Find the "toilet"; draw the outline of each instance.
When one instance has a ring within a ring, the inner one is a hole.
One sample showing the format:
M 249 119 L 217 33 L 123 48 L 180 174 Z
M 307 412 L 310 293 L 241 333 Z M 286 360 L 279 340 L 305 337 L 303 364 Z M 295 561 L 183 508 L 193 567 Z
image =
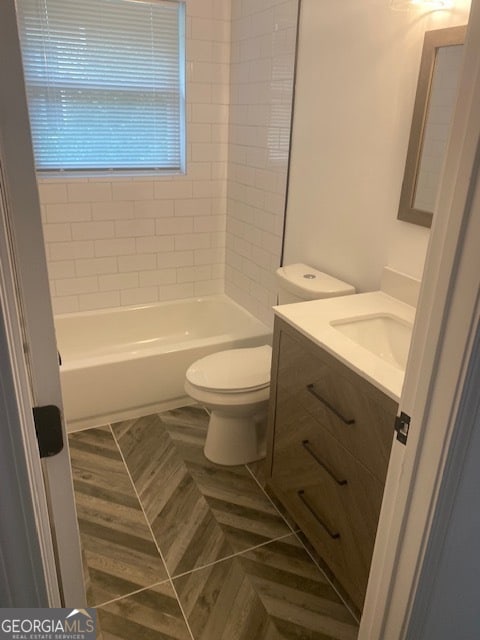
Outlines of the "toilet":
M 205 457 L 215 463 L 228 466 L 245 464 L 266 457 L 266 427 L 267 411 L 270 388 L 270 374 L 272 350 L 270 344 L 261 346 L 226 350 L 209 355 L 194 362 L 186 371 L 185 392 L 209 411 L 210 417 L 204 449 Z M 353 286 L 301 263 L 280 267 L 276 273 L 278 287 L 279 305 L 315 299 L 354 294 L 355 290 Z

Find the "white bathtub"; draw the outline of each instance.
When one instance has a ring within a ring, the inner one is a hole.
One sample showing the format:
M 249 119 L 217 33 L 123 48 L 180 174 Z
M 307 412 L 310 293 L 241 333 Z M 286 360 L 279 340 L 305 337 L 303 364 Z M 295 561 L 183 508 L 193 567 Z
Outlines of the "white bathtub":
M 64 407 L 68 430 L 73 430 L 140 415 L 153 411 L 165 410 L 188 403 L 183 387 L 186 369 L 195 360 L 216 351 L 243 346 L 257 346 L 271 341 L 271 333 L 267 327 L 226 296 L 221 295 L 134 307 L 59 315 L 55 319 L 58 348 L 62 359 L 60 370 Z

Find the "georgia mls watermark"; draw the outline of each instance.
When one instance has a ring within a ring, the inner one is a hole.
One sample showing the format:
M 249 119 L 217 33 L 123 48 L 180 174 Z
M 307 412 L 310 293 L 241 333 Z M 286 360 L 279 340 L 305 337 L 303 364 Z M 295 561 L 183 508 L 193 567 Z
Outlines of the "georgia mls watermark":
M 96 610 L 92 608 L 82 609 L 48 608 L 43 609 L 27 608 L 5 608 L 0 610 L 0 640 L 96 640 Z

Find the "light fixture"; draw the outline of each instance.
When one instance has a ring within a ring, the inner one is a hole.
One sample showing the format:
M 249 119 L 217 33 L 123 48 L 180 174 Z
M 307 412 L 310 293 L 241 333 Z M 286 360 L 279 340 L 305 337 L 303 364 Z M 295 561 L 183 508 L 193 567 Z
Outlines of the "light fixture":
M 431 11 L 451 8 L 454 4 L 453 0 L 391 0 L 390 5 L 391 9 L 397 11 L 422 10 Z

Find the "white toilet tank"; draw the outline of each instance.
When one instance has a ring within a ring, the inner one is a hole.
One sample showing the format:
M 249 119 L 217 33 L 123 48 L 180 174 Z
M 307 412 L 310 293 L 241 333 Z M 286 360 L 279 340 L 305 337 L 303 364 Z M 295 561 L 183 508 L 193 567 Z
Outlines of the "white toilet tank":
M 324 298 L 354 294 L 356 289 L 349 284 L 317 270 L 302 263 L 297 263 L 280 267 L 276 272 L 278 291 L 279 304 L 286 304 Z

